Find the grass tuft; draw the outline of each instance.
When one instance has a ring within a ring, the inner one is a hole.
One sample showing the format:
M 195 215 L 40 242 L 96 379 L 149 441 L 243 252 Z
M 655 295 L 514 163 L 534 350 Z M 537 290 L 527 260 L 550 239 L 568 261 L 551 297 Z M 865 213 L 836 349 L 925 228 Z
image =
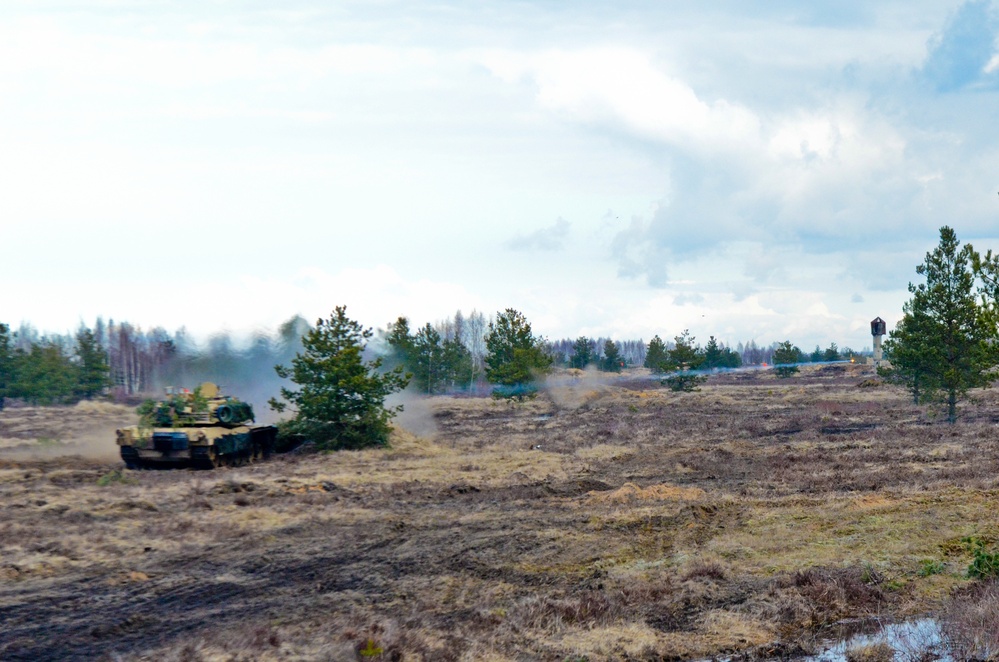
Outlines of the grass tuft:
M 123 469 L 117 468 L 110 471 L 99 477 L 96 484 L 100 487 L 106 487 L 117 484 L 126 485 L 133 485 L 138 484 L 138 480 L 129 474 Z

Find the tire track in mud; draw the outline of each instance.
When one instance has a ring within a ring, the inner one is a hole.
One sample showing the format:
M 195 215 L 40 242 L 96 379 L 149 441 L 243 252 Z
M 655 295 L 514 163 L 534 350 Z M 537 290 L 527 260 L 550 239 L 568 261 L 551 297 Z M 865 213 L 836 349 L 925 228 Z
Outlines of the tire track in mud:
M 47 580 L 42 590 L 36 582 L 0 584 L 0 659 L 16 661 L 110 659 L 114 654 L 133 655 L 177 645 L 182 639 L 279 618 L 321 619 L 332 608 L 350 612 L 362 595 L 364 603 L 372 606 L 396 601 L 403 583 L 459 575 L 486 582 L 504 580 L 523 587 L 549 587 L 566 583 L 567 577 L 545 571 L 527 572 L 516 567 L 519 560 L 540 550 L 544 542 L 523 531 L 512 533 L 504 513 L 476 525 L 461 521 L 459 515 L 480 504 L 472 503 L 489 497 L 486 490 L 404 510 L 402 524 L 387 522 L 346 526 L 330 522 L 297 525 L 276 533 L 277 540 L 244 539 L 228 544 L 213 544 L 180 554 L 146 558 L 136 565 L 148 578 L 126 582 L 121 570 L 69 574 Z M 455 619 L 460 611 L 443 609 L 436 618 Z
M 376 597 L 385 576 L 363 560 L 377 546 L 367 545 L 307 560 L 287 559 L 284 564 L 261 565 L 258 559 L 261 550 L 233 550 L 221 553 L 222 558 L 204 558 L 219 549 L 210 549 L 199 553 L 199 559 L 170 558 L 145 567 L 160 578 L 115 585 L 113 575 L 87 579 L 70 575 L 51 582 L 46 591 L 39 591 L 36 584 L 19 590 L 16 584 L 0 589 L 0 660 L 91 660 L 105 658 L 113 653 L 130 654 L 170 645 L 191 632 L 217 631 L 253 622 L 256 618 L 309 609 L 309 599 L 319 593 L 357 591 Z
M 35 589 L 19 595 L 9 589 L 0 592 L 4 605 L 0 610 L 0 620 L 4 625 L 0 640 L 0 658 L 7 660 L 94 660 L 118 652 L 134 652 L 172 641 L 183 635 L 214 623 L 226 625 L 251 602 L 255 587 L 188 576 L 179 581 L 147 582 L 113 586 L 107 577 L 80 581 L 75 577 L 64 578 L 41 594 Z

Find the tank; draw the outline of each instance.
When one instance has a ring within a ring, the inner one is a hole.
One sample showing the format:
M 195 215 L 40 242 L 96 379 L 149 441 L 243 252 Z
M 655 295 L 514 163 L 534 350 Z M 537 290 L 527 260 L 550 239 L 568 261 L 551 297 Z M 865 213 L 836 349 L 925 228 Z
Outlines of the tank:
M 117 441 L 123 461 L 129 469 L 155 467 L 186 466 L 209 469 L 225 466 L 236 466 L 263 459 L 271 454 L 278 428 L 268 425 L 252 425 L 254 417 L 251 405 L 223 394 L 217 385 L 207 382 L 192 390 L 168 388 L 165 399 L 157 402 L 149 400 L 139 408 L 140 425 L 117 430 Z

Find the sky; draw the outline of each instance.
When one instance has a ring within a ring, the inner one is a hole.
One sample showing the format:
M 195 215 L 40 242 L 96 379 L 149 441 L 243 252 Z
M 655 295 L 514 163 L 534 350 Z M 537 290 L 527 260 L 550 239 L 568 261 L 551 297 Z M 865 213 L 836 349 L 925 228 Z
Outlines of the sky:
M 999 6 L 985 0 L 618 2 L 318 1 L 5 0 L 0 10 L 0 322 L 62 333 L 102 317 L 200 334 L 270 330 L 291 316 L 327 317 L 337 304 L 366 326 L 381 327 L 403 314 L 417 326 L 463 312 L 517 309 L 546 337 L 671 338 L 687 328 L 702 342 L 711 334 L 727 343 L 789 340 L 806 349 L 833 342 L 858 349 L 871 345 L 869 321 L 879 315 L 895 326 L 916 270 L 946 224 L 978 249 L 999 248 Z

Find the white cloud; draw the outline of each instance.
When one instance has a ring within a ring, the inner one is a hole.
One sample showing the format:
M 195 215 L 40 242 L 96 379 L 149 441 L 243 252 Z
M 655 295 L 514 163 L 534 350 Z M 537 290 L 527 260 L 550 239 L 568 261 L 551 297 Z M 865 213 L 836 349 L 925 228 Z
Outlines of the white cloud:
M 715 149 L 730 150 L 759 141 L 760 122 L 755 114 L 738 104 L 721 99 L 707 101 L 700 98 L 689 85 L 655 67 L 648 55 L 621 47 L 570 51 L 552 50 L 525 56 L 498 53 L 484 54 L 482 63 L 499 77 L 508 82 L 528 78 L 537 86 L 537 102 L 544 108 L 573 120 L 588 123 L 610 123 L 647 138 L 698 148 L 706 146 Z
M 561 250 L 564 246 L 569 233 L 571 223 L 560 217 L 552 226 L 540 229 L 527 235 L 519 235 L 507 241 L 505 245 L 509 250 L 530 250 L 553 251 Z
M 804 97 L 789 104 L 752 107 L 726 97 L 707 98 L 650 52 L 623 47 L 547 50 L 508 57 L 496 52 L 482 56 L 486 66 L 504 81 L 532 83 L 537 106 L 565 122 L 625 136 L 647 150 L 656 150 L 672 164 L 671 182 L 664 189 L 658 209 L 648 218 L 637 217 L 612 240 L 611 251 L 624 277 L 644 276 L 652 286 L 664 287 L 676 263 L 735 240 L 765 241 L 774 246 L 804 246 L 807 252 L 825 252 L 891 240 L 914 229 L 926 236 L 941 223 L 943 209 L 965 207 L 969 198 L 956 192 L 970 183 L 958 173 L 972 170 L 966 153 L 970 142 L 931 127 L 919 126 L 879 99 L 880 91 L 845 84 L 821 96 Z M 777 267 L 753 260 L 746 272 L 764 281 Z M 918 83 L 906 80 L 895 93 L 916 99 L 921 94 Z M 976 228 L 983 217 L 980 203 L 965 218 Z M 946 164 L 947 182 L 938 186 L 942 164 Z
M 853 127 L 847 126 L 841 127 L 833 123 L 829 117 L 820 115 L 811 115 L 787 120 L 779 124 L 768 141 L 769 152 L 773 157 L 807 161 L 816 158 L 829 158 L 841 137 L 849 137 Z

